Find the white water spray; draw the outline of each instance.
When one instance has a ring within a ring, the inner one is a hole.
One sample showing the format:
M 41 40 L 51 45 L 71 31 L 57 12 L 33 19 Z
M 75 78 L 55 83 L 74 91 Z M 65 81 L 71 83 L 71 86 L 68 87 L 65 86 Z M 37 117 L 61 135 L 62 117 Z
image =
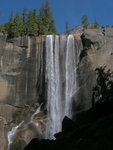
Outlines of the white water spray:
M 48 90 L 47 97 L 48 101 L 47 102 L 48 120 L 46 129 L 46 133 L 45 137 L 48 138 L 54 138 L 54 136 L 53 135 L 61 130 L 61 100 L 59 92 L 60 92 L 60 81 L 59 62 L 59 36 L 56 36 L 55 39 L 55 49 L 54 46 L 54 36 L 50 35 L 48 35 L 46 39 L 46 78 L 48 81 Z
M 36 114 L 37 115 L 40 113 L 42 104 L 40 104 L 40 105 L 37 109 L 33 114 L 31 117 L 31 121 L 29 122 L 33 122 L 33 120 Z
M 48 113 L 47 118 L 48 120 L 46 128 L 46 133 L 45 137 L 50 139 L 54 139 L 54 134 L 61 131 L 61 129 L 62 121 L 65 115 L 66 115 L 71 118 L 72 116 L 72 102 L 74 90 L 76 90 L 76 61 L 76 53 L 74 36 L 72 35 L 70 35 L 68 36 L 66 41 L 65 42 L 65 37 L 61 42 L 60 36 L 56 36 L 48 35 L 46 38 L 46 71 L 47 89 L 47 111 Z M 62 77 L 61 79 L 61 74 L 63 73 L 64 80 Z M 63 47 L 59 44 L 65 44 Z
M 8 142 L 8 150 L 10 150 L 10 146 L 13 142 L 15 136 L 19 127 L 25 122 L 23 120 L 20 124 L 15 127 L 12 128 L 11 131 L 10 130 L 7 134 Z
M 76 61 L 75 48 L 74 37 L 73 35 L 69 35 L 67 39 L 67 46 L 66 57 L 66 61 L 65 65 L 66 69 L 66 84 L 65 99 L 65 115 L 71 118 L 72 116 L 72 102 L 73 90 L 77 91 L 76 90 L 76 68 L 75 70 L 76 65 Z

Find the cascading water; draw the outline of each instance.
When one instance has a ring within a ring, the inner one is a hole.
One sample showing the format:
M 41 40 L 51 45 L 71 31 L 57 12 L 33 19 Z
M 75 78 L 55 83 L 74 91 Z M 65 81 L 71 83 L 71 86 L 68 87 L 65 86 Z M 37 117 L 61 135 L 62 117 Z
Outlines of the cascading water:
M 30 56 L 30 51 L 31 41 L 29 36 L 28 39 L 28 43 L 27 54 L 27 58 L 31 57 Z
M 79 48 L 79 45 L 77 48 L 75 41 L 74 35 L 70 35 L 66 37 L 65 35 L 57 36 L 50 35 L 46 36 L 46 46 L 45 44 L 46 55 L 45 53 L 46 58 L 44 57 L 47 60 L 43 60 L 45 61 L 45 75 L 47 90 L 47 121 L 45 134 L 45 138 L 54 139 L 54 134 L 60 132 L 61 130 L 62 125 L 62 121 L 65 115 L 71 118 L 72 116 L 72 110 L 73 96 L 75 93 L 77 88 L 76 79 L 77 74 L 76 76 L 77 57 L 78 57 L 76 52 Z M 9 150 L 10 146 L 12 143 L 19 127 L 21 126 L 23 122 L 21 122 L 18 126 L 14 127 L 11 131 L 8 132 L 8 150 Z M 40 105 L 36 111 L 31 117 L 28 123 L 29 124 L 33 124 L 34 119 L 36 114 L 37 116 L 40 111 L 41 105 Z M 30 56 L 30 37 L 28 40 L 28 45 L 27 58 L 31 57 Z M 27 86 L 28 79 L 28 75 L 26 71 L 26 87 L 25 85 L 26 90 L 25 91 L 27 97 L 28 89 L 28 84 Z M 36 54 L 36 59 L 38 56 L 38 51 Z M 36 68 L 37 70 L 38 63 L 36 64 Z M 36 124 L 36 126 L 38 129 L 38 124 Z M 37 130 L 37 133 L 40 132 L 39 130 Z M 38 74 L 35 75 L 38 76 Z
M 61 44 L 62 43 L 61 38 L 62 37 L 55 35 L 57 36 L 48 35 L 46 38 L 46 71 L 47 91 L 47 110 L 48 114 L 47 116 L 48 120 L 46 128 L 46 138 L 54 139 L 54 134 L 60 131 L 61 131 L 61 127 L 62 121 L 65 115 L 66 115 L 71 118 L 72 116 L 72 99 L 73 93 L 76 89 L 76 57 L 76 52 L 74 35 L 69 35 L 65 43 L 65 49 L 63 49 L 64 57 L 65 57 L 62 61 L 61 58 L 62 52 L 60 43 Z M 62 84 L 61 74 L 63 73 L 64 75 L 64 81 Z M 63 95 L 62 93 L 64 93 L 64 97 Z
M 40 104 L 40 105 L 34 113 L 32 114 L 30 122 L 33 122 L 33 120 L 36 114 L 37 115 L 40 113 L 42 104 Z
M 14 127 L 7 133 L 8 145 L 8 146 L 7 150 L 10 150 L 10 146 L 13 142 L 16 136 L 18 129 L 23 125 L 21 124 L 25 123 L 24 119 L 20 124 Z M 35 112 L 32 114 L 29 122 L 25 124 L 27 128 L 27 125 L 31 124 L 29 123 L 33 123 L 33 121 L 34 117 L 40 113 L 41 112 L 41 108 L 42 104 L 40 104 Z M 40 133 L 40 129 L 38 128 L 38 124 L 37 122 L 37 127 L 35 132 L 36 132 Z
M 72 101 L 73 91 L 76 91 L 76 57 L 74 37 L 73 35 L 69 35 L 67 39 L 67 44 L 66 59 L 65 65 L 66 69 L 66 82 L 65 80 L 66 84 L 65 97 L 65 111 L 64 115 L 65 115 L 71 118 L 72 116 Z
M 60 80 L 59 73 L 59 38 L 57 35 L 55 38 L 55 50 L 54 47 L 54 36 L 50 35 L 46 37 L 46 78 L 48 81 L 48 87 L 47 100 L 48 98 L 47 104 L 48 116 L 48 120 L 46 130 L 46 138 L 53 138 L 54 133 L 58 132 L 61 128 L 61 122 L 60 118 L 61 114 L 60 109 L 60 96 L 59 92 L 60 88 L 60 83 L 59 78 Z M 57 124 L 56 122 L 57 120 Z
M 19 127 L 25 122 L 23 120 L 20 124 L 12 128 L 11 131 L 10 130 L 7 134 L 8 144 L 8 149 L 6 150 L 10 150 L 10 146 L 13 142 L 15 136 Z

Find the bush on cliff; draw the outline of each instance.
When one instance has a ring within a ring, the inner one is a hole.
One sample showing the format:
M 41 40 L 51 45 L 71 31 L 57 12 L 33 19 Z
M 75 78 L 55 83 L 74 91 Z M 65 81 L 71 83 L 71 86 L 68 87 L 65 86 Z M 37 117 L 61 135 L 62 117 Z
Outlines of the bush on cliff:
M 96 79 L 96 84 L 94 88 L 93 86 L 93 91 L 92 102 L 92 106 L 94 106 L 96 101 L 99 103 L 100 102 L 109 101 L 113 100 L 113 78 L 112 80 L 113 76 L 113 71 L 112 73 L 109 69 L 107 70 L 106 71 L 106 66 L 98 68 L 95 69 L 97 78 Z

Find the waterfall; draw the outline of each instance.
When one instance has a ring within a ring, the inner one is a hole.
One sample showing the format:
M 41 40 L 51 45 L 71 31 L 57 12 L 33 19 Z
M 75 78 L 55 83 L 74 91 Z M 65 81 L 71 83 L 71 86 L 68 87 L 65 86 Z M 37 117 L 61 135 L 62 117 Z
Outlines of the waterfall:
M 39 82 L 41 83 L 40 90 L 46 89 L 44 95 L 47 101 L 47 118 L 46 129 L 44 135 L 45 138 L 54 139 L 54 134 L 60 132 L 62 128 L 62 121 L 66 114 L 69 118 L 72 118 L 73 113 L 72 108 L 73 101 L 75 101 L 76 96 L 75 96 L 77 88 L 77 75 L 76 71 L 78 59 L 78 54 L 80 47 L 80 43 L 78 43 L 75 39 L 74 35 L 47 35 L 44 43 L 39 43 L 37 44 L 36 49 L 37 49 L 35 58 L 37 62 L 35 62 L 36 64 L 35 68 L 36 78 L 37 79 L 40 73 L 41 78 Z M 24 128 L 33 129 L 33 133 L 35 131 L 37 135 L 39 135 L 42 139 L 43 133 L 40 128 L 40 123 L 36 122 L 35 117 L 36 116 L 40 115 L 42 103 L 32 115 L 27 122 L 23 121 L 18 125 L 14 127 L 7 133 L 8 143 L 8 150 L 10 149 L 10 145 L 12 144 L 15 139 L 17 132 L 23 123 L 24 122 Z M 26 98 L 28 94 L 28 79 L 29 81 L 28 74 L 30 72 L 26 72 L 25 77 L 26 81 L 25 88 Z M 29 36 L 28 41 L 27 58 L 32 57 L 30 53 L 31 51 L 30 46 L 31 42 Z M 45 81 L 44 89 L 43 87 L 42 80 L 43 79 L 44 79 L 43 84 Z M 45 51 L 44 55 L 41 53 Z M 42 74 L 46 76 L 42 77 Z M 42 46 L 41 45 L 41 44 L 46 44 Z
M 28 43 L 27 54 L 27 58 L 31 57 L 30 56 L 30 51 L 31 41 L 29 36 L 28 39 Z
M 25 89 L 26 97 L 27 99 L 28 91 L 28 72 L 26 72 L 26 80 L 25 84 L 26 82 Z
M 34 113 L 32 114 L 30 122 L 32 123 L 35 116 L 36 115 L 38 115 L 40 113 L 42 104 L 40 104 L 40 105 Z
M 74 90 L 76 90 L 76 52 L 74 35 L 69 35 L 65 43 L 65 49 L 63 49 L 63 52 L 65 59 L 61 59 L 61 41 L 62 43 L 60 36 L 56 35 L 57 36 L 49 35 L 46 38 L 46 71 L 47 91 L 47 113 L 48 111 L 47 118 L 48 119 L 47 123 L 45 135 L 46 138 L 52 139 L 54 138 L 54 134 L 61 131 L 61 129 L 62 121 L 65 115 L 66 115 L 71 118 L 72 116 L 72 98 Z M 64 83 L 62 83 L 62 80 L 61 76 L 62 72 L 64 75 Z M 64 93 L 64 97 L 63 95 L 62 93 Z
M 58 132 L 61 128 L 61 122 L 60 117 L 61 113 L 60 112 L 60 97 L 59 92 L 60 88 L 59 73 L 59 38 L 57 35 L 55 38 L 55 43 L 54 42 L 54 36 L 50 35 L 48 35 L 46 39 L 46 78 L 48 81 L 48 86 L 47 101 L 48 119 L 46 130 L 46 137 L 49 138 L 53 138 L 54 133 Z M 54 43 L 55 45 L 54 47 Z
M 12 144 L 18 129 L 24 122 L 23 120 L 20 124 L 12 128 L 11 131 L 10 130 L 7 134 L 8 144 L 8 150 L 10 150 L 10 145 Z
M 65 115 L 71 118 L 72 116 L 72 101 L 73 91 L 76 90 L 76 57 L 75 53 L 76 55 L 75 48 L 74 37 L 73 35 L 69 35 L 67 39 L 67 44 L 66 57 L 66 61 L 65 65 L 66 69 L 66 84 L 65 99 Z

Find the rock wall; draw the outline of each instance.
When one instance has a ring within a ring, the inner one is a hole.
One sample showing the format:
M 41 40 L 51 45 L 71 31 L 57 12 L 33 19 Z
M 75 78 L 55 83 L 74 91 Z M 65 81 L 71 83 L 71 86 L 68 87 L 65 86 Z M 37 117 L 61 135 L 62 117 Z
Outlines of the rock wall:
M 113 70 L 113 28 L 109 27 L 110 28 L 96 29 L 90 29 L 84 30 L 84 31 L 81 37 L 82 39 L 83 46 L 84 48 L 88 48 L 87 55 L 88 56 L 83 57 L 79 64 L 78 65 L 78 75 L 79 89 L 77 93 L 78 97 L 76 105 L 76 110 L 86 110 L 91 107 L 92 89 L 94 87 L 96 80 L 95 70 L 97 67 L 106 66 L 106 70 L 107 69 Z
M 5 127 L 7 131 L 11 129 L 11 127 L 12 127 L 18 124 L 23 118 L 24 116 L 24 119 L 32 107 L 36 109 L 33 105 L 35 105 L 39 98 L 37 97 L 41 95 L 44 93 L 42 88 L 43 80 L 44 74 L 43 76 L 44 71 L 43 67 L 44 67 L 42 59 L 44 58 L 43 53 L 44 55 L 44 47 L 43 49 L 44 41 L 44 37 L 20 37 L 8 40 L 6 36 L 0 36 L 0 133 L 1 137 L 0 144 L 0 149 L 5 150 L 6 150 L 7 144 L 7 136 L 6 138 L 7 132 L 4 132 Z M 38 90 L 39 87 L 42 90 Z
M 37 37 L 20 37 L 8 40 L 6 36 L 0 36 L 0 133 L 1 137 L 0 144 L 0 149 L 5 150 L 7 149 L 7 133 L 11 128 L 19 123 L 24 119 L 22 118 L 30 119 L 28 114 L 32 114 L 35 110 L 38 102 L 42 102 L 46 103 L 46 90 L 47 83 L 45 80 L 45 49 L 45 36 Z M 75 113 L 89 109 L 91 106 L 92 89 L 95 84 L 96 79 L 95 74 L 95 68 L 106 65 L 109 69 L 113 70 L 113 43 L 112 45 L 113 39 L 113 28 L 108 28 L 104 29 L 90 29 L 84 30 L 82 36 L 80 34 L 76 34 L 76 40 L 77 46 L 82 47 L 78 53 L 78 57 L 84 47 L 88 47 L 87 57 L 86 55 L 80 60 L 78 62 L 77 72 L 78 74 L 78 81 L 77 79 L 78 88 L 74 97 L 74 101 L 73 106 Z M 60 57 L 62 62 L 64 58 L 63 55 L 65 55 L 62 50 Z M 61 77 L 63 81 L 63 73 Z M 63 48 L 61 46 L 61 51 Z M 82 39 L 82 44 L 81 42 Z M 59 66 L 62 67 L 64 66 Z

